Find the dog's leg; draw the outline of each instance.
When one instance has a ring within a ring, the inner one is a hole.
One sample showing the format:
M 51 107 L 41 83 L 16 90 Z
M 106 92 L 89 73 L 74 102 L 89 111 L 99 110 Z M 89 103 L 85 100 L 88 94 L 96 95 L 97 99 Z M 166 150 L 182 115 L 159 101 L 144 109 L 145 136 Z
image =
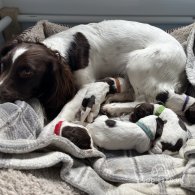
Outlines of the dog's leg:
M 101 112 L 110 116 L 117 117 L 122 115 L 123 114 L 128 114 L 132 112 L 133 112 L 134 109 L 138 104 L 143 103 L 138 101 L 139 102 L 133 102 L 117 103 L 112 103 L 103 105 L 101 109 Z

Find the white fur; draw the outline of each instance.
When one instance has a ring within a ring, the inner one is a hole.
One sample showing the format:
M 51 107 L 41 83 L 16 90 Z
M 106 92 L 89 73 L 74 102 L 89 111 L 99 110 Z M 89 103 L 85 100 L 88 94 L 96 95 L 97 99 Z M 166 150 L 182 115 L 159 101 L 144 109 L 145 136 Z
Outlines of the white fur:
M 83 69 L 74 72 L 74 77 L 77 84 L 80 88 L 85 84 L 93 82 L 97 79 L 115 75 L 126 75 L 131 83 L 135 93 L 136 101 L 141 95 L 145 95 L 145 100 L 154 102 L 156 95 L 163 90 L 173 91 L 177 88 L 180 76 L 184 72 L 185 68 L 186 55 L 181 45 L 173 37 L 162 30 L 147 24 L 142 24 L 142 23 L 118 20 L 112 21 L 105 21 L 98 23 L 94 23 L 86 25 L 79 25 L 52 36 L 43 41 L 44 44 L 51 49 L 58 50 L 60 54 L 66 58 L 68 55 L 68 50 L 72 41 L 73 41 L 75 33 L 80 32 L 86 37 L 89 43 L 90 47 L 89 63 L 87 67 Z
M 105 122 L 109 118 L 105 115 L 97 117 L 93 123 L 87 125 L 87 128 L 89 131 L 95 144 L 100 147 L 110 150 L 130 149 L 134 149 L 141 153 L 145 152 L 149 150 L 151 146 L 151 141 L 143 130 L 137 125 L 128 121 L 121 121 L 117 120 L 116 122 L 116 126 L 112 127 L 107 126 Z M 155 137 L 157 124 L 156 121 L 157 116 L 152 115 L 141 119 L 139 121 L 143 123 L 150 129 Z
M 86 93 L 85 98 L 89 98 L 95 94 L 96 94 L 95 99 L 95 103 L 92 107 L 90 111 L 91 111 L 88 117 L 88 121 L 91 122 L 93 121 L 94 115 L 97 116 L 99 112 L 100 108 L 100 106 L 103 102 L 105 100 L 106 96 L 109 91 L 109 85 L 107 83 L 103 82 L 96 82 L 91 84 L 90 84 L 88 88 Z M 84 118 L 80 121 L 84 122 L 85 120 L 85 118 Z
M 166 101 L 166 106 L 173 110 L 178 114 L 182 115 L 182 110 L 186 97 L 186 95 L 185 94 L 181 94 L 169 93 L 169 98 L 167 102 Z M 184 111 L 185 111 L 191 106 L 195 103 L 195 98 L 189 96 L 189 100 L 185 107 Z
M 140 102 L 126 102 L 124 103 L 111 103 L 103 105 L 101 109 L 102 111 L 103 112 L 111 116 L 116 117 L 117 117 L 123 114 L 127 114 L 131 113 L 138 104 L 140 104 Z
M 26 51 L 29 49 L 22 47 L 24 48 L 21 47 L 17 49 L 14 54 L 12 58 L 12 63 L 14 63 L 16 59 L 20 56 Z
M 154 81 L 158 81 L 160 79 L 167 83 L 168 80 L 175 85 L 178 81 L 178 75 L 184 70 L 186 57 L 182 47 L 174 38 L 158 28 L 145 24 L 135 22 L 123 21 L 119 21 L 107 21 L 92 24 L 76 26 L 67 30 L 54 35 L 43 41 L 44 44 L 52 49 L 58 50 L 62 56 L 66 57 L 70 44 L 73 40 L 74 33 L 81 32 L 86 37 L 90 45 L 90 55 L 89 64 L 86 70 L 80 70 L 75 73 L 77 78 L 80 76 L 78 85 L 85 84 L 86 77 L 90 77 L 87 82 L 92 82 L 96 79 L 103 78 L 107 76 L 116 75 L 120 73 L 124 75 L 127 71 L 133 78 L 131 79 L 129 74 L 129 79 L 134 81 L 134 78 L 138 81 L 139 85 L 144 84 L 150 92 L 154 93 Z M 151 74 L 157 78 L 146 83 L 144 78 L 149 78 Z M 136 68 L 136 75 L 139 67 L 141 70 L 137 78 L 134 73 Z M 153 71 L 146 71 L 152 67 Z M 158 61 L 158 67 L 154 66 Z M 163 74 L 160 78 L 156 76 Z M 90 75 L 83 74 L 86 73 L 90 73 Z M 131 68 L 131 73 L 128 72 Z M 141 84 L 140 82 L 140 77 L 142 81 Z
M 7 77 L 5 77 L 1 79 L 0 84 L 1 86 L 3 84 L 6 78 Z
M 154 146 L 151 152 L 156 153 L 162 153 L 162 146 L 161 142 L 168 143 L 169 143 L 174 146 L 178 140 L 179 139 L 181 138 L 183 140 L 183 144 L 185 144 L 187 139 L 187 132 L 182 129 L 178 122 L 179 122 L 179 119 L 176 113 L 170 109 L 169 108 L 165 108 L 164 110 L 159 116 L 163 121 L 167 121 L 164 125 L 164 127 L 162 135 L 154 144 Z M 107 113 L 112 116 L 119 116 L 124 113 L 129 113 L 133 111 L 135 106 L 136 106 L 141 103 L 139 102 L 132 102 L 128 103 L 113 103 L 104 105 L 102 109 L 105 113 Z M 155 114 L 156 110 L 162 105 L 156 104 L 154 104 L 154 109 L 153 114 Z

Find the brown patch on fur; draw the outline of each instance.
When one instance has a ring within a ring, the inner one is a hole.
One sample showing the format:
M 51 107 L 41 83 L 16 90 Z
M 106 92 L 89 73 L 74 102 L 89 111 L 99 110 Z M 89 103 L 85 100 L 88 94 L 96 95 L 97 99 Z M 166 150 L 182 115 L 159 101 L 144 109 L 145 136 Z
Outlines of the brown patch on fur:
M 181 150 L 180 149 L 183 145 L 183 141 L 180 137 L 180 140 L 179 138 L 175 145 L 173 145 L 169 143 L 161 142 L 162 146 L 162 151 L 168 150 L 174 152 Z
M 166 92 L 164 92 L 157 94 L 156 99 L 158 102 L 158 103 L 165 104 L 166 103 L 168 98 L 169 98 L 169 94 L 166 90 Z
M 91 142 L 90 137 L 85 129 L 80 127 L 68 126 L 66 126 L 62 128 L 62 134 L 61 132 L 62 137 L 64 137 L 68 139 L 72 142 L 77 146 L 82 149 L 91 149 Z
M 82 106 L 85 107 L 87 107 L 92 108 L 95 103 L 95 96 L 93 95 L 89 98 L 84 98 L 82 102 Z
M 185 116 L 189 123 L 190 122 L 191 124 L 195 124 L 195 103 L 191 105 L 185 112 Z
M 129 119 L 133 122 L 137 122 L 140 119 L 146 116 L 152 115 L 154 110 L 154 105 L 149 103 L 143 103 L 138 105 L 134 108 L 134 109 L 133 113 L 131 115 L 131 119 Z
M 165 123 L 162 119 L 158 117 L 159 118 L 156 118 L 157 127 L 156 130 L 155 139 L 160 138 L 163 132 L 164 123 Z
M 180 117 L 178 122 L 181 128 L 185 131 L 187 131 L 187 127 L 186 126 Z
M 116 121 L 109 119 L 105 121 L 106 125 L 109 127 L 115 127 L 116 125 Z
M 86 38 L 81 32 L 79 32 L 74 35 L 74 40 L 71 44 L 68 53 L 68 63 L 72 71 L 74 71 L 85 68 L 87 65 L 88 67 L 89 58 L 89 54 L 90 46 L 87 39 Z

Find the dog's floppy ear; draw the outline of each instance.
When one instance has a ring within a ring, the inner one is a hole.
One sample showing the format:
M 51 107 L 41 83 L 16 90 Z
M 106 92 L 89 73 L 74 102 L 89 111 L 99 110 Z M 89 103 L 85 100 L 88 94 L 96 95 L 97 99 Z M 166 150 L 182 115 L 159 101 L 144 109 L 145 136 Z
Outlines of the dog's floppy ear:
M 64 61 L 61 57 L 56 54 L 52 57 L 52 53 L 48 60 L 49 62 L 48 66 L 49 65 L 47 77 L 44 80 L 43 84 L 47 90 L 47 94 L 46 92 L 45 95 L 47 97 L 42 97 L 42 98 L 47 106 L 48 110 L 45 111 L 48 113 L 48 118 L 52 119 L 69 100 L 74 96 L 76 92 L 76 88 L 74 82 L 72 72 L 71 72 L 69 67 Z M 49 112 L 52 115 L 54 116 L 49 116 Z M 49 78 L 49 83 L 48 81 Z
M 58 56 L 58 58 L 54 58 L 56 59 L 52 62 L 52 66 L 55 82 L 56 86 L 55 87 L 56 90 L 54 90 L 56 94 L 56 98 L 55 99 L 60 101 L 60 99 L 65 100 L 66 102 L 68 101 L 75 95 L 76 91 L 75 84 L 74 82 L 72 73 L 69 67 L 61 56 Z
M 19 43 L 16 39 L 14 40 L 9 42 L 4 45 L 0 50 L 0 56 L 1 58 L 7 55 L 7 53 L 17 46 L 18 42 Z
M 160 138 L 162 134 L 164 125 L 167 121 L 163 121 L 162 119 L 158 117 L 159 118 L 156 118 L 157 127 L 156 128 L 156 132 L 155 139 Z

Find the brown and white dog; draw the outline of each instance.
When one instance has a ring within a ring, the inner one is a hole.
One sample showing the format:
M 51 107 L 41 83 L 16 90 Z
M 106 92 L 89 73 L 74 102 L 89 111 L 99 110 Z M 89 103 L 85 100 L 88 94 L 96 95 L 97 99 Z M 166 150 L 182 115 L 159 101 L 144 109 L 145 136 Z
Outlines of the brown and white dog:
M 157 97 L 162 97 L 165 92 L 174 93 L 180 90 L 182 79 L 185 74 L 185 69 L 186 55 L 181 45 L 173 37 L 162 30 L 150 25 L 136 22 L 117 20 L 99 22 L 86 25 L 79 25 L 54 35 L 46 39 L 41 43 L 15 43 L 5 46 L 1 51 L 0 98 L 6 101 L 13 101 L 17 99 L 26 100 L 33 97 L 38 97 L 45 107 L 46 111 L 50 118 L 54 118 L 64 105 L 73 98 L 77 90 L 88 84 L 100 79 L 110 76 L 121 76 L 127 79 L 132 85 L 135 95 L 135 100 L 139 99 L 140 95 L 144 97 L 144 101 L 154 102 Z M 101 107 L 95 93 L 90 98 L 87 94 L 84 98 L 84 111 L 89 103 L 91 107 L 91 99 L 95 99 L 93 106 L 87 117 L 87 121 L 91 121 L 91 114 L 93 119 L 97 116 L 98 111 L 93 112 Z M 194 112 L 195 104 L 191 108 L 186 111 L 192 123 L 195 123 L 195 116 Z M 177 98 L 173 98 L 172 104 L 177 104 Z M 75 108 L 73 112 L 77 112 L 79 108 Z M 170 102 L 168 97 L 167 102 Z

